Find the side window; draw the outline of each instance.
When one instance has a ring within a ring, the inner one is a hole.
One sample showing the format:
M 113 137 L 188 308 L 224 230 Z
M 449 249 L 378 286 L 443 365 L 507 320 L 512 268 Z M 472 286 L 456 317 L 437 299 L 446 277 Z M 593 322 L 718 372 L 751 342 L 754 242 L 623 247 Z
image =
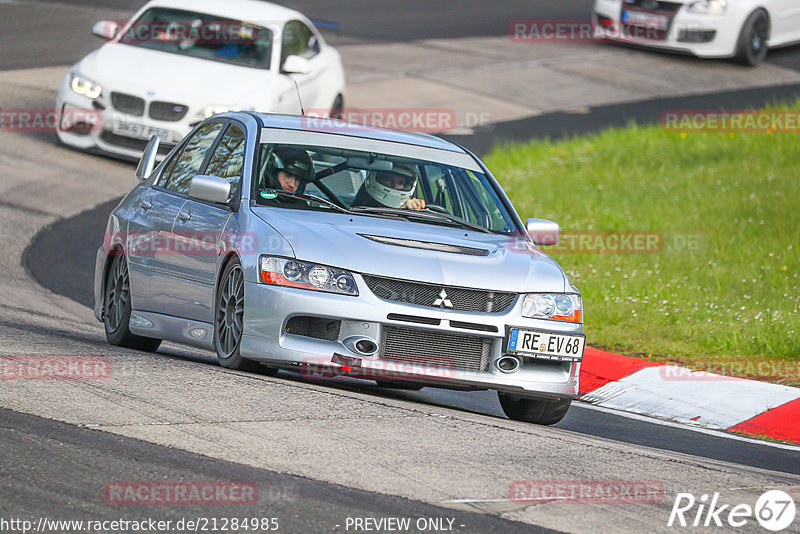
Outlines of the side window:
M 288 55 L 297 55 L 309 59 L 318 54 L 320 50 L 320 46 L 316 37 L 310 28 L 305 24 L 299 21 L 290 21 L 284 27 L 282 37 L 281 66 Z
M 205 172 L 206 174 L 226 178 L 231 185 L 229 199 L 233 196 L 242 177 L 242 172 L 244 161 L 245 139 L 245 134 L 241 128 L 232 124 L 226 131 L 216 148 Z
M 185 147 L 163 185 L 167 189 L 180 193 L 188 194 L 191 179 L 199 172 L 209 149 L 219 133 L 224 123 L 220 122 L 213 122 L 204 126 L 194 134 Z

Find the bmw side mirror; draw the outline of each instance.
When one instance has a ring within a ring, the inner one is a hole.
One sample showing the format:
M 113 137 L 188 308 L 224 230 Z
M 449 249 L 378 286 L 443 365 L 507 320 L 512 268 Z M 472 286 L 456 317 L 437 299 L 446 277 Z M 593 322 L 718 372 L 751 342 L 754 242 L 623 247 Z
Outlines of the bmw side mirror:
M 92 34 L 93 34 L 106 40 L 111 40 L 116 36 L 120 29 L 120 24 L 114 21 L 102 20 L 95 23 L 92 29 Z
M 153 135 L 147 145 L 141 157 L 136 170 L 136 177 L 141 181 L 145 181 L 154 169 L 160 141 L 159 137 L 157 135 Z
M 230 191 L 230 183 L 225 178 L 209 175 L 196 175 L 191 182 L 189 192 L 189 197 L 210 202 L 223 204 L 228 202 Z
M 289 74 L 308 74 L 311 70 L 310 64 L 308 60 L 302 57 L 295 55 L 289 55 L 284 61 L 282 68 L 283 72 Z
M 559 239 L 560 227 L 557 223 L 546 219 L 530 218 L 526 220 L 526 230 L 536 246 L 549 246 L 556 245 Z

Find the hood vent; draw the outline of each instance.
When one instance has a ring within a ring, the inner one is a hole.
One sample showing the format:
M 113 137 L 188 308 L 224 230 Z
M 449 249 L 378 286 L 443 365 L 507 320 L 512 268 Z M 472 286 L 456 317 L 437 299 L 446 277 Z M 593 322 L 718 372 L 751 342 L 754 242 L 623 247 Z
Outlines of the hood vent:
M 449 253 L 476 256 L 485 256 L 489 255 L 489 251 L 484 249 L 441 243 L 421 241 L 401 238 L 363 234 L 358 234 L 359 236 L 384 244 L 390 245 Z

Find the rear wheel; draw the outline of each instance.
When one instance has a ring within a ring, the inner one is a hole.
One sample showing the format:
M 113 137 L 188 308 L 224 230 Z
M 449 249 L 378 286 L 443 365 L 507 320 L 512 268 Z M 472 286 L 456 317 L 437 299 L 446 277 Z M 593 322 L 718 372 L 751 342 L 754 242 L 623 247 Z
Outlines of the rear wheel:
M 550 425 L 555 424 L 562 420 L 566 414 L 571 404 L 571 399 L 563 399 L 556 401 L 547 401 L 523 397 L 508 393 L 498 392 L 498 397 L 504 412 L 510 419 L 545 425 Z
M 747 66 L 756 66 L 764 60 L 767 54 L 767 45 L 769 37 L 769 19 L 767 13 L 761 9 L 752 13 L 746 20 L 742 28 L 737 45 L 737 50 L 736 57 L 737 61 Z
M 239 370 L 250 371 L 259 371 L 266 374 L 273 375 L 277 374 L 277 369 L 264 366 L 254 361 L 243 358 L 240 353 L 240 347 L 243 333 L 244 313 L 244 276 L 241 262 L 235 257 L 229 261 L 224 270 L 217 290 L 215 311 L 214 340 L 219 363 L 222 367 Z
M 331 118 L 339 119 L 343 118 L 343 99 L 342 95 L 337 95 L 332 106 L 330 113 Z
M 110 344 L 145 351 L 156 351 L 162 340 L 138 336 L 132 333 L 129 328 L 129 323 L 132 309 L 129 274 L 126 260 L 124 254 L 118 254 L 113 258 L 110 270 L 106 279 L 104 291 L 104 306 L 103 313 L 106 338 Z

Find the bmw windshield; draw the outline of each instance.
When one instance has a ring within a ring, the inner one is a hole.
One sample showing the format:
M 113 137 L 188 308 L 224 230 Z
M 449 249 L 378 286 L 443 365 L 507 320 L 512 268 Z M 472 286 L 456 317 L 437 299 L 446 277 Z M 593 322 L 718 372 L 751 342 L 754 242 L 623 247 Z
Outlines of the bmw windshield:
M 124 30 L 118 41 L 123 44 L 243 66 L 265 69 L 270 69 L 270 58 L 272 51 L 273 35 L 271 30 L 242 22 L 210 15 L 181 10 L 162 8 L 147 9 L 134 23 Z
M 419 223 L 461 227 L 489 233 L 510 234 L 518 231 L 512 215 L 502 201 L 493 184 L 485 174 L 476 171 L 438 162 L 355 150 L 305 145 L 266 144 L 260 146 L 259 163 L 253 193 L 257 204 L 282 208 L 337 211 L 370 216 L 400 218 Z

